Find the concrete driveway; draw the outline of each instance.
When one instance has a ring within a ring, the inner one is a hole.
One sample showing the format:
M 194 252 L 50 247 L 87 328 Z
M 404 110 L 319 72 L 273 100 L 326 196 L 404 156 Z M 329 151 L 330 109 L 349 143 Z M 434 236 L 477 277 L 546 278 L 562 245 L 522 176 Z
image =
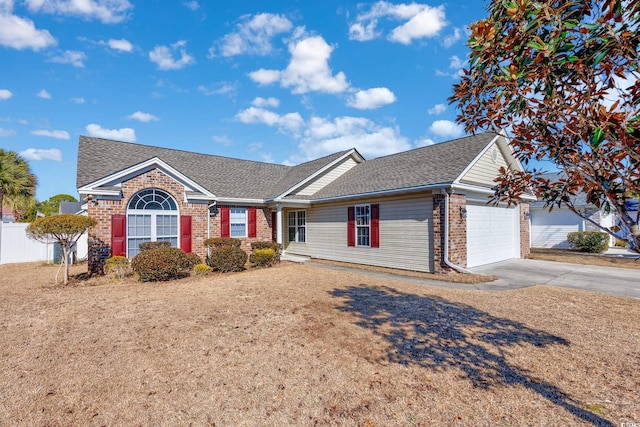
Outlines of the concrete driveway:
M 498 276 L 499 280 L 489 283 L 479 284 L 475 287 L 482 289 L 510 289 L 539 284 L 550 285 L 584 290 L 640 299 L 640 270 L 595 266 L 589 266 L 549 261 L 520 259 L 516 259 L 470 269 L 475 273 Z

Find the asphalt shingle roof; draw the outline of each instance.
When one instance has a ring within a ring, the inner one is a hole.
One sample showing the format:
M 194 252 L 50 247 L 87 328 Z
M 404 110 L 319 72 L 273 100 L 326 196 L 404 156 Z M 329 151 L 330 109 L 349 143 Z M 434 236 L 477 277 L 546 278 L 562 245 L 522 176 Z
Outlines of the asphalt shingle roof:
M 218 197 L 249 198 L 261 199 L 278 195 L 317 170 L 346 153 L 345 151 L 295 166 L 289 166 L 258 162 L 145 145 L 84 136 L 80 136 L 78 152 L 77 186 L 80 187 L 155 157 L 160 159 L 214 194 Z
M 350 195 L 436 184 L 453 182 L 487 145 L 498 135 L 490 132 L 466 137 L 366 161 L 354 167 L 320 191 L 313 195 L 313 199 L 320 199 L 346 195 Z

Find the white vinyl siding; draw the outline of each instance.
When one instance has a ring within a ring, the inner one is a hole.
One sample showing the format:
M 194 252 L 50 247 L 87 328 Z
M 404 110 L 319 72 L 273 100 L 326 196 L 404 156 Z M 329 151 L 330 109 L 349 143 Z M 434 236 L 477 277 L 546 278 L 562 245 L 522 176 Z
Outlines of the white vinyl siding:
M 475 204 L 467 203 L 467 264 L 469 268 L 519 257 L 520 248 L 518 208 Z
M 349 170 L 358 163 L 353 158 L 349 157 L 339 164 L 317 177 L 296 193 L 297 195 L 304 196 L 314 195 L 317 192 Z
M 507 163 L 502 153 L 497 145 L 493 143 L 487 150 L 460 180 L 461 183 L 473 184 L 491 187 L 495 185 L 494 179 L 498 176 L 500 167 L 507 167 Z M 494 149 L 495 150 L 496 161 L 494 161 Z
M 372 204 L 379 203 L 380 207 L 379 227 L 380 231 L 380 247 L 374 250 L 368 247 L 348 247 L 347 238 L 348 206 L 354 206 L 353 202 L 317 205 L 307 210 L 307 244 L 289 243 L 285 249 L 289 253 L 324 259 L 427 272 L 433 271 L 433 259 L 430 242 L 433 231 L 432 212 L 432 194 L 426 193 L 409 198 L 402 197 L 366 200 Z

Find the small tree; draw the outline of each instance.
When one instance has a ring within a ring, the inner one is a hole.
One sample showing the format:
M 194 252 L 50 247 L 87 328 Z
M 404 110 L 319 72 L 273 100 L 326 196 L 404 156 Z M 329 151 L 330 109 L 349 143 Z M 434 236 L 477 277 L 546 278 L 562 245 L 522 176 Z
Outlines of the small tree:
M 19 154 L 14 151 L 6 150 L 0 148 L 0 208 L 3 206 L 4 196 L 19 196 L 30 197 L 34 195 L 37 182 L 36 176 L 32 174 L 28 163 Z M 2 214 L 0 209 L 0 223 L 2 219 Z
M 563 173 L 557 179 L 549 180 L 534 169 L 517 174 L 503 168 L 497 183 L 494 201 L 516 202 L 518 197 L 532 188 L 548 209 L 564 206 L 609 234 L 627 242 L 636 252 L 640 252 L 640 232 L 637 215 L 631 215 L 627 208 L 627 199 L 640 191 L 640 2 L 631 0 L 490 0 L 488 7 L 489 17 L 471 25 L 469 65 L 449 100 L 460 110 L 457 120 L 469 132 L 507 129 L 511 135 L 511 145 L 517 157 L 526 165 L 532 160 L 553 162 Z M 584 192 L 588 202 L 606 210 L 615 212 L 621 221 L 621 229 L 602 227 L 573 205 L 574 195 Z
M 70 214 L 61 214 L 37 219 L 27 227 L 26 232 L 29 238 L 45 243 L 59 243 L 61 248 L 63 257 L 60 268 L 64 268 L 64 284 L 68 284 L 69 272 L 68 258 L 73 246 L 86 231 L 97 224 L 96 220 L 90 217 Z M 56 274 L 56 284 L 58 279 L 58 274 Z

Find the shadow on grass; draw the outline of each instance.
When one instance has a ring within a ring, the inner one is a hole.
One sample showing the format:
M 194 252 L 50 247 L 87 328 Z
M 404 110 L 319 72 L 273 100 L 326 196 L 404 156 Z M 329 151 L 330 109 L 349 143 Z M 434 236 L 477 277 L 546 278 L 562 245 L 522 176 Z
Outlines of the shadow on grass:
M 578 403 L 555 386 L 529 376 L 525 369 L 511 365 L 506 361 L 503 351 L 506 347 L 526 344 L 542 347 L 553 345 L 570 345 L 567 340 L 540 330 L 533 329 L 513 320 L 493 316 L 469 305 L 453 302 L 434 296 L 421 296 L 403 293 L 391 288 L 372 288 L 363 285 L 333 290 L 332 296 L 344 298 L 344 303 L 338 309 L 358 316 L 358 325 L 371 330 L 392 345 L 388 357 L 391 362 L 407 365 L 413 364 L 428 368 L 452 368 L 461 370 L 469 381 L 476 387 L 486 389 L 501 385 L 518 385 L 531 389 L 546 399 L 562 407 L 577 417 L 598 426 L 612 425 L 609 421 L 580 407 Z

